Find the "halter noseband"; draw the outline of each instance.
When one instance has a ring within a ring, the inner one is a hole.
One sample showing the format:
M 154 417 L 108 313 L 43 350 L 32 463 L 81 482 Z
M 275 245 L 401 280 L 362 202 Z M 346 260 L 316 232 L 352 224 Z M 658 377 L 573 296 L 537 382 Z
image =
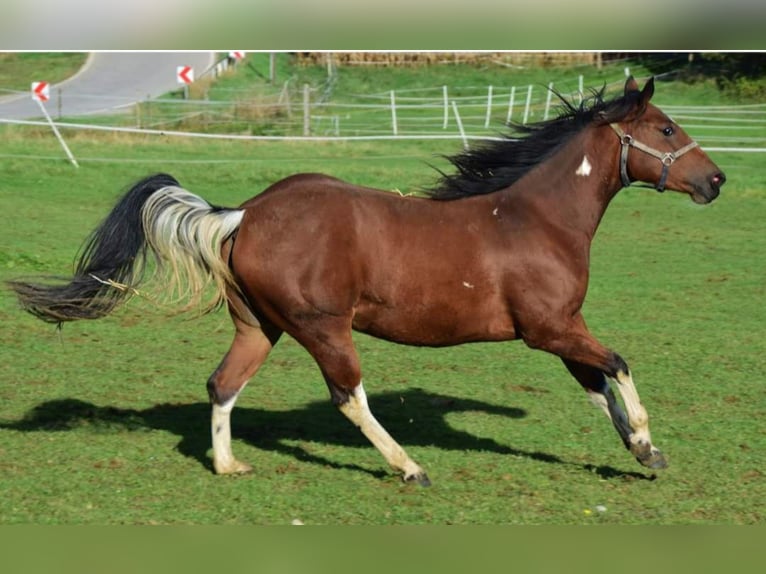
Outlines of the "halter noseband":
M 617 123 L 611 123 L 610 126 L 617 134 L 620 139 L 621 146 L 620 163 L 620 174 L 622 183 L 624 187 L 630 186 L 631 182 L 627 172 L 627 162 L 629 147 L 633 147 L 650 155 L 660 160 L 663 165 L 662 172 L 659 181 L 654 187 L 658 192 L 663 192 L 670 167 L 675 160 L 694 148 L 698 147 L 698 143 L 694 141 L 673 152 L 661 152 L 637 141 L 630 135 L 626 134 Z

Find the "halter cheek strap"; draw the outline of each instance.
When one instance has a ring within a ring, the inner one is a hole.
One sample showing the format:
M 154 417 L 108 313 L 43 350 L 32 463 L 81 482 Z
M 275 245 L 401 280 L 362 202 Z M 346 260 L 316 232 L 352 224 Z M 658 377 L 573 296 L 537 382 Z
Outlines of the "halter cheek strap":
M 635 140 L 632 136 L 625 133 L 619 125 L 611 122 L 610 126 L 617 134 L 620 139 L 621 146 L 620 161 L 620 173 L 622 184 L 626 187 L 630 185 L 631 181 L 627 172 L 627 162 L 629 149 L 632 147 L 644 152 L 660 160 L 663 166 L 660 178 L 658 182 L 654 187 L 658 192 L 663 192 L 670 168 L 674 161 L 692 149 L 698 147 L 698 143 L 694 141 L 673 152 L 661 152 L 642 143 Z

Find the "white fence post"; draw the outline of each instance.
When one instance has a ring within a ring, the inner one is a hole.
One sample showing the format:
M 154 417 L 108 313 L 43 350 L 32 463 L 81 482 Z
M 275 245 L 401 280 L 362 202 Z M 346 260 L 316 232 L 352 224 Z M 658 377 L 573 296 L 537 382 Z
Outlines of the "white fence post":
M 398 135 L 398 131 L 396 110 L 395 93 L 392 89 L 390 93 L 391 111 L 392 122 L 393 134 L 394 136 Z
M 310 126 L 310 89 L 308 84 L 303 84 L 303 136 L 309 136 L 311 131 Z
M 515 95 L 515 86 L 512 86 L 511 88 L 509 104 L 507 116 L 506 120 L 506 124 L 510 124 L 512 117 Z
M 544 115 L 543 120 L 547 120 L 549 116 L 550 105 L 553 92 L 553 82 L 550 82 L 548 86 Z
M 463 145 L 466 150 L 469 148 L 468 142 L 458 110 L 457 106 L 454 100 L 452 102 L 452 106 L 456 121 L 461 137 L 463 141 Z
M 524 113 L 522 124 L 526 124 L 529 118 L 530 109 L 532 92 L 533 86 L 530 84 L 528 87 L 526 103 Z
M 488 88 L 488 92 L 487 107 L 484 128 L 488 128 L 490 123 L 492 107 L 493 91 L 493 87 L 491 84 Z
M 583 75 L 580 75 L 579 77 L 578 84 L 579 100 L 580 104 L 583 100 L 584 96 L 584 79 Z
M 443 92 L 443 102 L 444 106 L 443 115 L 443 129 L 446 129 L 448 126 L 449 111 L 448 94 L 448 89 L 446 85 L 444 85 L 442 90 Z
M 290 100 L 289 85 L 289 80 L 284 83 L 284 84 L 279 96 L 278 103 L 284 105 L 288 118 L 292 120 L 292 113 Z

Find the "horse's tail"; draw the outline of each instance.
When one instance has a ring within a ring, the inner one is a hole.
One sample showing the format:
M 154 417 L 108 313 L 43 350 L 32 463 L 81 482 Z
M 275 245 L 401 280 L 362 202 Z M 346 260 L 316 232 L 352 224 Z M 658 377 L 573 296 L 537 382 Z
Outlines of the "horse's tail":
M 210 310 L 225 301 L 227 287 L 237 288 L 231 271 L 220 255 L 221 244 L 240 226 L 244 211 L 213 206 L 197 196 L 181 188 L 174 178 L 165 174 L 157 174 L 138 182 L 121 198 L 108 216 L 89 236 L 76 263 L 73 278 L 64 284 L 44 284 L 15 281 L 8 282 L 24 308 L 41 319 L 53 323 L 81 319 L 97 319 L 105 316 L 134 293 L 145 278 L 147 253 L 151 252 L 156 260 L 158 269 L 167 271 L 168 280 L 163 286 L 166 292 L 174 298 L 188 298 L 187 308 L 199 305 L 212 281 L 215 291 L 204 310 Z

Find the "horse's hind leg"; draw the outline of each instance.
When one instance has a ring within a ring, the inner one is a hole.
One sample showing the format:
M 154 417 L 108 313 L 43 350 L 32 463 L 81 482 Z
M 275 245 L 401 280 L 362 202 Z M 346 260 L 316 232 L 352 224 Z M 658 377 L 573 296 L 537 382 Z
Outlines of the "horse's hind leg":
M 318 363 L 330 391 L 333 402 L 339 409 L 368 439 L 381 453 L 391 467 L 402 474 L 403 481 L 415 481 L 424 486 L 430 485 L 430 481 L 421 467 L 414 462 L 371 413 L 361 379 L 359 360 L 351 338 L 350 329 L 342 328 L 334 335 L 331 328 L 323 331 L 323 336 L 301 341 Z
M 255 326 L 249 325 L 235 317 L 236 334 L 230 349 L 209 379 L 207 385 L 212 407 L 211 425 L 213 449 L 213 466 L 217 474 L 228 474 L 250 472 L 252 467 L 234 458 L 231 447 L 231 436 L 230 415 L 239 394 L 248 381 L 256 372 L 265 360 L 269 352 L 282 333 L 278 330 L 267 325 Z
M 423 486 L 429 486 L 430 482 L 426 474 L 421 467 L 411 460 L 402 447 L 398 444 L 375 418 L 370 411 L 362 382 L 360 381 L 358 385 L 351 390 L 330 386 L 332 396 L 334 401 L 345 416 L 352 421 L 381 453 L 392 468 L 402 473 L 403 481 L 416 481 Z

